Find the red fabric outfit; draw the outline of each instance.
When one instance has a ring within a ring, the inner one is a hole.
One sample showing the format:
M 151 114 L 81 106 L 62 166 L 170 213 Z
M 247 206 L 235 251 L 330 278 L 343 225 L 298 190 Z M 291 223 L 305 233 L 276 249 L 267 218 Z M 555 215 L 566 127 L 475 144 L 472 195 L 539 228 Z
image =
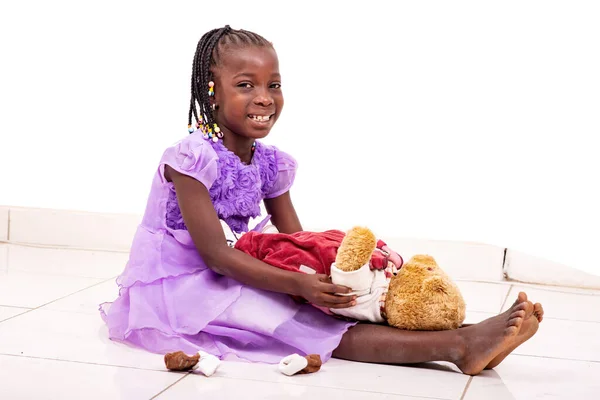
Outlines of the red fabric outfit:
M 245 234 L 236 242 L 234 247 L 270 265 L 283 269 L 295 272 L 302 272 L 301 266 L 309 267 L 318 274 L 330 275 L 331 264 L 335 262 L 337 252 L 345 235 L 341 230 L 329 230 L 324 232 L 314 232 L 302 231 L 291 234 L 275 233 L 263 233 L 252 231 Z M 394 263 L 399 270 L 403 263 L 402 257 L 388 248 L 385 242 L 380 239 L 377 243 L 377 248 L 373 253 L 370 264 L 371 269 L 386 269 L 389 260 Z
M 321 233 L 305 232 L 298 232 L 293 234 L 248 232 L 241 237 L 235 244 L 236 248 L 266 263 L 279 268 L 295 272 L 299 272 L 302 265 L 312 268 L 318 274 L 330 275 L 330 266 L 334 262 L 338 249 L 345 234 L 335 229 Z
M 293 272 L 314 273 L 330 276 L 331 266 L 335 261 L 338 250 L 345 236 L 344 232 L 337 230 L 329 230 L 324 232 L 314 232 L 302 231 L 291 234 L 275 233 L 262 233 L 255 231 L 251 231 L 245 234 L 235 243 L 234 247 L 272 266 Z M 378 240 L 377 247 L 371 256 L 370 269 L 376 269 L 385 270 L 387 279 L 391 277 L 387 263 L 393 263 L 396 269 L 400 269 L 403 263 L 402 257 L 390 249 L 383 240 Z M 328 308 L 314 306 L 330 315 L 334 315 Z M 294 296 L 297 300 L 304 301 L 304 299 L 300 299 Z

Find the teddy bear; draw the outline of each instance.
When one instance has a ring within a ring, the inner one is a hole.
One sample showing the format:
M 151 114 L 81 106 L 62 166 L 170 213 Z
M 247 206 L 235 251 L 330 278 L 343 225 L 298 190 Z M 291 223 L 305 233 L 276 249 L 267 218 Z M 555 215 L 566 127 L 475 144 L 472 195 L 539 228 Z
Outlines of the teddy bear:
M 415 255 L 391 276 L 386 276 L 385 271 L 370 268 L 369 262 L 376 247 L 377 239 L 369 229 L 361 227 L 354 227 L 345 236 L 337 252 L 335 263 L 331 267 L 331 278 L 333 283 L 344 285 L 353 288 L 352 294 L 358 295 L 357 305 L 348 309 L 335 310 L 335 313 L 361 320 L 380 322 L 384 320 L 391 326 L 406 330 L 446 330 L 460 328 L 465 318 L 465 302 L 458 288 L 430 255 Z
M 459 290 L 449 277 L 437 264 L 433 257 L 426 255 L 416 255 L 406 262 L 382 240 L 378 240 L 370 229 L 362 227 L 355 227 L 346 232 L 335 230 L 320 232 L 301 231 L 291 234 L 279 233 L 275 228 L 243 234 L 235 244 L 235 248 L 278 268 L 300 273 L 320 274 L 330 278 L 333 283 L 351 288 L 352 292 L 345 295 L 356 296 L 356 305 L 347 308 L 337 309 L 314 306 L 329 314 L 354 320 L 388 324 L 405 330 L 441 330 L 458 328 L 465 319 L 465 304 Z

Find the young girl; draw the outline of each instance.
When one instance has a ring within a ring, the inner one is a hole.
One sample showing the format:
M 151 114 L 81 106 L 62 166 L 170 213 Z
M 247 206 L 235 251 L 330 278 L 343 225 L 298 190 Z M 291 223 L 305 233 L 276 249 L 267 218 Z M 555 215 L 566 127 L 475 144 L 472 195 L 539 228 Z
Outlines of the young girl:
M 221 221 L 238 234 L 247 232 L 249 220 L 260 215 L 259 206 L 262 200 L 273 224 L 281 233 L 294 233 L 303 230 L 289 194 L 296 172 L 296 161 L 287 153 L 257 141 L 267 135 L 280 115 L 284 103 L 277 55 L 271 43 L 255 33 L 226 27 L 206 32 L 198 43 L 193 62 L 188 128 L 190 135 L 165 151 L 154 177 L 145 213 L 134 239 L 128 264 L 117 280 L 121 292 L 115 302 L 102 304 L 100 309 L 111 339 L 131 344 L 161 354 L 181 350 L 190 354 L 202 350 L 222 358 L 232 357 L 256 362 L 277 363 L 288 354 L 319 354 L 325 362 L 331 357 L 368 362 L 402 364 L 436 361 L 453 361 L 465 374 L 474 374 L 496 365 L 514 349 L 534 334 L 544 314 L 540 304 L 533 305 L 522 292 L 509 311 L 478 324 L 450 331 L 432 332 L 408 332 L 382 325 L 356 323 L 337 319 L 293 298 L 300 297 L 317 306 L 331 308 L 345 308 L 354 304 L 354 297 L 335 295 L 350 292 L 349 288 L 333 285 L 324 274 L 300 274 L 272 267 L 228 245 Z

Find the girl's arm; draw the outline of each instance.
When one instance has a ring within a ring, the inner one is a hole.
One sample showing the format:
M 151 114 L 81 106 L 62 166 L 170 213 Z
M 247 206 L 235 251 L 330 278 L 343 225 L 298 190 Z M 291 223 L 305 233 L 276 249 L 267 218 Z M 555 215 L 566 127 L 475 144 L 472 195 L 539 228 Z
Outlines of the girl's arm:
M 299 296 L 314 304 L 331 308 L 344 308 L 352 305 L 353 296 L 337 296 L 333 293 L 347 293 L 351 290 L 345 287 L 331 284 L 321 276 L 311 275 L 288 271 L 273 267 L 243 252 L 228 246 L 221 224 L 215 211 L 207 188 L 200 182 L 171 168 L 167 165 L 165 169 L 165 178 L 174 184 L 182 216 L 197 250 L 209 268 L 222 275 L 230 277 L 242 283 L 259 289 Z M 282 222 L 287 225 L 283 228 L 297 228 L 293 224 L 292 219 L 286 219 Z
M 265 199 L 264 201 L 267 212 L 272 216 L 271 220 L 280 233 L 293 233 L 302 231 L 302 227 L 292 202 L 289 191 L 275 198 L 269 199 Z

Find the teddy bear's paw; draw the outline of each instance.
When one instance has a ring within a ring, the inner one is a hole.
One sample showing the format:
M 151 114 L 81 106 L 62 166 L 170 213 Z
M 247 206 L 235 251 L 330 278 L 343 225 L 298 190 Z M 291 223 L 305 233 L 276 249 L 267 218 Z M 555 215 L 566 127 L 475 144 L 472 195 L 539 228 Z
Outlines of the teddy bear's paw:
M 179 371 L 186 371 L 192 369 L 198 363 L 200 359 L 200 355 L 196 354 L 192 356 L 189 356 L 182 351 L 176 351 L 178 352 L 168 353 L 164 356 L 165 365 L 168 370 Z
M 291 354 L 280 361 L 279 366 L 280 373 L 290 376 L 297 374 L 307 374 L 316 372 L 320 370 L 322 363 L 320 356 L 317 354 L 311 354 L 304 357 L 297 354 Z
M 319 371 L 322 365 L 322 362 L 319 354 L 310 354 L 305 357 L 307 360 L 307 366 L 300 371 L 301 374 L 306 374 L 313 373 Z
M 354 227 L 346 234 L 337 252 L 335 263 L 337 268 L 343 271 L 354 271 L 359 269 L 369 263 L 373 252 L 377 245 L 377 240 L 372 231 L 367 228 L 361 227 Z

